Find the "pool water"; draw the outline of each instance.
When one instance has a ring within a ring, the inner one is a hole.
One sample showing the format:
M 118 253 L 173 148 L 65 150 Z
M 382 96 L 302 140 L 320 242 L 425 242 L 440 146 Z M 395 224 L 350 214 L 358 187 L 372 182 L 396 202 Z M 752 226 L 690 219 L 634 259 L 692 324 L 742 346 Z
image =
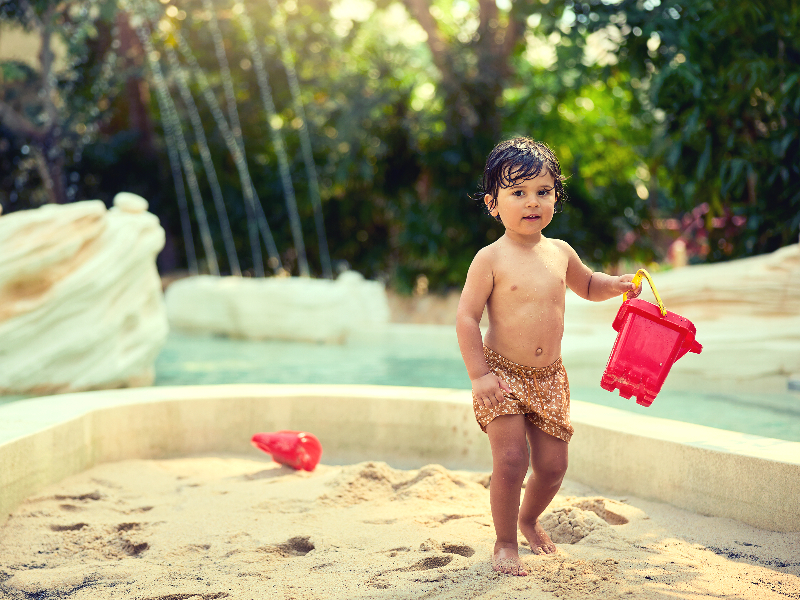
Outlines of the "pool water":
M 156 385 L 194 385 L 236 383 L 294 383 L 369 384 L 464 389 L 471 387 L 458 350 L 451 341 L 434 337 L 420 344 L 413 337 L 391 340 L 385 343 L 356 343 L 341 345 L 314 344 L 294 342 L 235 340 L 217 337 L 197 337 L 172 333 L 156 362 Z M 570 393 L 573 399 L 622 409 L 641 414 L 672 419 L 757 435 L 800 442 L 800 394 L 730 394 L 671 390 L 666 387 L 650 407 L 641 407 L 632 400 L 626 400 L 597 386 L 573 386 Z
M 219 337 L 197 337 L 171 333 L 156 362 L 156 385 L 218 384 L 223 383 L 293 383 L 364 384 L 456 388 L 468 388 L 469 381 L 460 355 L 445 355 L 430 348 L 420 348 L 416 351 L 403 345 L 323 344 L 297 342 L 236 340 Z

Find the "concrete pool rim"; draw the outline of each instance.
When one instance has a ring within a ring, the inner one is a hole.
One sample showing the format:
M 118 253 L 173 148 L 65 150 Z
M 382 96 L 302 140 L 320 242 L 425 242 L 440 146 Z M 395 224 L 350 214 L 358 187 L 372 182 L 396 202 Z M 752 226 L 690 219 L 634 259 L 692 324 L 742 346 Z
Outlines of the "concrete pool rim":
M 216 452 L 261 455 L 249 443 L 252 433 L 282 429 L 306 430 L 315 433 L 324 446 L 323 462 L 343 464 L 378 459 L 400 468 L 418 468 L 430 462 L 457 469 L 492 470 L 488 440 L 474 421 L 469 390 L 356 385 L 227 384 L 221 385 L 138 388 L 78 393 L 21 400 L 0 407 L 0 524 L 22 500 L 67 477 L 100 463 L 131 459 L 163 458 Z M 570 446 L 570 465 L 566 477 L 607 494 L 630 495 L 663 502 L 704 515 L 730 518 L 770 531 L 800 531 L 800 442 L 783 441 L 638 414 L 572 399 L 572 421 L 576 431 Z

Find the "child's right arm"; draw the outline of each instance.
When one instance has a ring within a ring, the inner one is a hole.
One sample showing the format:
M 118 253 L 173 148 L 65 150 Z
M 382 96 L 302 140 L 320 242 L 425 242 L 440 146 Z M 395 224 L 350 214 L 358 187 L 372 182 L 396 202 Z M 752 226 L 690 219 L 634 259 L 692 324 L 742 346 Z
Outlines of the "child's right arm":
M 479 324 L 485 307 L 493 288 L 493 273 L 488 249 L 484 248 L 477 254 L 470 267 L 458 306 L 456 328 L 459 345 L 468 374 L 472 383 L 472 390 L 476 398 L 486 406 L 495 406 L 505 401 L 502 390 L 510 391 L 509 385 L 490 371 L 483 352 L 483 343 Z

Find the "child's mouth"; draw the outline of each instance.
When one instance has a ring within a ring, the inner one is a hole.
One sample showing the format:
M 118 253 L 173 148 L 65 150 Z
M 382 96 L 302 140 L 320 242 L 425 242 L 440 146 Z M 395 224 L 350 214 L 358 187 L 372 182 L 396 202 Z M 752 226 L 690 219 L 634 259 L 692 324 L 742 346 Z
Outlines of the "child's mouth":
M 540 218 L 538 215 L 530 215 L 523 218 L 526 220 L 536 220 Z

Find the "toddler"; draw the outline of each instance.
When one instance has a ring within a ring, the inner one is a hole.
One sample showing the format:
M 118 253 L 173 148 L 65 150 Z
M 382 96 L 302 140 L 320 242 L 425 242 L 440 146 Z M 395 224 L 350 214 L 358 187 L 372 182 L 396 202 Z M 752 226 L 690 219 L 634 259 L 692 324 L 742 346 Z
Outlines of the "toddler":
M 538 520 L 559 489 L 567 467 L 568 445 L 573 429 L 570 424 L 568 378 L 561 359 L 566 287 L 587 300 L 602 301 L 627 292 L 634 298 L 642 289 L 632 284 L 633 275 L 612 276 L 590 270 L 567 242 L 543 236 L 543 231 L 566 199 L 559 162 L 553 152 L 545 144 L 522 137 L 499 143 L 488 157 L 481 185 L 482 198 L 490 214 L 501 221 L 506 230 L 503 236 L 477 253 L 469 269 L 457 312 L 457 332 L 460 349 L 472 384 L 473 405 L 479 426 L 489 435 L 493 466 L 489 498 L 496 535 L 492 561 L 494 571 L 514 575 L 528 575 L 518 555 L 517 532 L 518 526 L 534 554 L 551 554 L 557 550 Z M 485 307 L 488 311 L 489 325 L 483 340 L 479 325 Z M 532 471 L 520 503 L 520 494 L 529 463 Z

